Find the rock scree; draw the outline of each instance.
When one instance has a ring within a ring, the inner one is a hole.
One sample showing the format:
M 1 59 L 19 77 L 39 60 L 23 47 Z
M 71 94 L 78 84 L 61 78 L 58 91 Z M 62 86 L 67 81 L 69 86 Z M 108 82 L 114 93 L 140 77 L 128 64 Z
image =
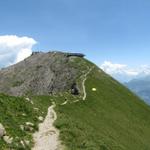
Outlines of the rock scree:
M 3 93 L 15 96 L 34 95 L 50 95 L 54 93 L 61 92 L 68 90 L 70 90 L 72 85 L 76 80 L 78 72 L 78 68 L 74 67 L 71 63 L 71 58 L 67 57 L 66 53 L 58 52 L 50 52 L 46 53 L 40 52 L 34 54 L 22 61 L 16 64 L 0 70 L 0 92 Z

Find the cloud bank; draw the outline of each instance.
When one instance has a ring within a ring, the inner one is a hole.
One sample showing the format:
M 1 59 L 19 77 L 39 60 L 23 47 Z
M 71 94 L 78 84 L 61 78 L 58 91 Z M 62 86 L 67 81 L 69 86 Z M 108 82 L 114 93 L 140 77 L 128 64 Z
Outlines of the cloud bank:
M 5 36 L 0 36 L 0 68 L 3 67 L 5 67 L 16 63 L 23 60 L 32 54 L 32 50 L 33 44 L 34 46 L 37 42 L 32 38 L 26 37 L 19 37 L 15 35 L 3 35 Z
M 135 78 L 146 77 L 144 76 L 150 75 L 150 66 L 148 65 L 142 65 L 137 68 L 131 68 L 128 66 L 124 64 L 113 63 L 109 61 L 105 61 L 104 63 L 100 65 L 100 68 L 105 71 L 105 72 L 109 74 L 118 80 L 122 82 L 126 82 Z

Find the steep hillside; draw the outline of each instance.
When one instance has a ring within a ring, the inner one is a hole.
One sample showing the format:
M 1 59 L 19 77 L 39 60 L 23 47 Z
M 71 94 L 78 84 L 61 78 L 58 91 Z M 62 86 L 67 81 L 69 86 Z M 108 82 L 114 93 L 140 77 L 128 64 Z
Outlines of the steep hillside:
M 34 53 L 32 56 L 17 64 L 1 70 L 0 73 L 0 91 L 8 94 L 16 96 L 29 95 L 47 95 L 60 91 L 64 91 L 70 88 L 71 84 L 73 84 L 74 80 L 78 74 L 77 72 L 78 72 L 77 68 L 73 68 L 71 65 L 71 60 L 67 57 L 65 53 L 57 52 L 58 53 L 54 52 L 44 53 L 40 52 L 38 53 Z
M 84 102 L 81 98 L 78 102 L 72 103 L 75 101 L 75 97 L 69 97 L 66 99 L 72 100 L 71 102 L 66 104 L 65 106 L 61 106 L 57 107 L 56 111 L 58 112 L 58 119 L 56 122 L 56 127 L 60 129 L 60 133 L 61 138 L 65 143 L 71 150 L 79 149 L 94 150 L 100 149 L 101 150 L 137 150 L 150 149 L 149 140 L 150 132 L 150 128 L 149 124 L 150 122 L 150 118 L 148 114 L 150 113 L 150 108 L 137 97 L 130 92 L 130 91 L 100 70 L 95 66 L 94 68 L 88 76 L 85 83 L 87 96 Z M 98 91 L 92 91 L 92 88 L 96 88 Z
M 55 104 L 54 109 L 57 115 L 56 120 L 54 123 L 55 127 L 59 130 L 59 139 L 64 147 L 59 149 L 70 150 L 150 150 L 150 119 L 149 115 L 150 111 L 150 107 L 147 105 L 125 87 L 106 74 L 93 64 L 85 59 L 76 57 L 70 57 L 68 62 L 70 67 L 78 71 L 74 79 L 80 92 L 80 95 L 72 95 L 70 90 L 72 83 L 67 84 L 68 88 L 61 88 L 64 90 L 59 90 L 52 95 L 46 96 L 39 96 L 39 93 L 34 92 L 35 96 L 31 94 L 23 98 L 1 95 L 0 100 L 1 104 L 0 109 L 2 113 L 0 117 L 0 121 L 4 126 L 9 137 L 13 137 L 12 143 L 7 145 L 3 138 L 0 139 L 0 146 L 2 150 L 10 148 L 17 149 L 31 149 L 34 145 L 32 135 L 36 132 L 38 123 L 40 123 L 39 116 L 44 117 L 46 116 L 48 108 L 51 108 L 52 104 Z M 28 128 L 30 124 L 26 125 L 26 122 L 30 122 L 33 124 L 32 128 Z M 26 128 L 21 131 L 20 125 Z M 67 78 L 62 82 L 68 83 Z M 52 131 L 50 134 L 54 134 Z

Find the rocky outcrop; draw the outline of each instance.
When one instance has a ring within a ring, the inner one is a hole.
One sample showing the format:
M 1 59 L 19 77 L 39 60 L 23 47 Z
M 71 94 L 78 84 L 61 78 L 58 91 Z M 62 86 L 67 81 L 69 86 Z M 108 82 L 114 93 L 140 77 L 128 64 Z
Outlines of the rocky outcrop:
M 76 83 L 73 83 L 71 87 L 71 94 L 75 95 L 79 95 L 80 91 L 79 93 L 79 88 L 78 88 Z
M 38 52 L 39 53 L 34 53 L 34 54 L 23 61 L 15 65 L 9 67 L 2 70 L 0 70 L 0 93 L 4 93 L 15 96 L 31 95 L 49 95 L 58 92 L 67 91 L 65 90 L 70 90 L 72 84 L 73 84 L 77 77 L 78 68 L 71 66 L 71 62 L 70 58 L 66 56 L 66 53 L 58 52 L 50 52 L 46 53 Z
M 13 138 L 8 136 L 4 136 L 3 139 L 7 144 L 11 144 L 13 142 Z
M 2 138 L 6 133 L 6 131 L 3 125 L 0 123 L 0 138 Z

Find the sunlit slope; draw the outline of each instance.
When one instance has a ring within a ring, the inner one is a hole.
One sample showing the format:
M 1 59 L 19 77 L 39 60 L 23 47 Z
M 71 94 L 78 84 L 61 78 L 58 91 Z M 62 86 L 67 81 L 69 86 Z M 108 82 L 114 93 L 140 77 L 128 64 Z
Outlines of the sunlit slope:
M 150 148 L 150 107 L 148 106 L 140 100 L 127 89 L 109 76 L 95 67 L 89 75 L 85 83 L 87 95 L 85 102 L 81 98 L 79 102 L 73 103 L 67 103 L 66 105 L 57 107 L 58 119 L 55 125 L 61 130 L 61 138 L 65 143 L 68 147 L 69 150 L 124 150 L 149 150 Z M 92 91 L 92 88 L 96 88 L 98 91 Z M 69 97 L 68 99 L 74 100 L 74 97 Z
M 4 95 L 5 94 L 0 94 L 0 123 L 2 123 L 5 128 L 6 132 L 6 136 L 9 136 L 9 138 L 12 138 L 12 142 L 10 143 L 5 142 L 3 138 L 0 138 L 0 150 L 6 150 L 10 149 L 17 150 L 30 150 L 33 145 L 33 143 L 32 136 L 35 131 L 38 130 L 38 125 L 40 122 L 38 118 L 40 116 L 45 117 L 47 112 L 47 108 L 51 105 L 51 97 L 47 96 L 32 97 L 29 102 L 26 98 L 22 98 Z M 27 125 L 27 122 L 29 122 L 33 124 L 34 125 Z
M 39 92 L 36 97 L 31 93 L 22 97 L 14 97 L 1 94 L 0 97 L 0 121 L 4 126 L 8 136 L 13 138 L 12 144 L 7 144 L 1 137 L 0 142 L 0 149 L 4 150 L 8 149 L 21 150 L 30 150 L 34 145 L 32 136 L 38 129 L 38 124 L 42 121 L 38 120 L 40 116 L 44 118 L 46 116 L 48 108 L 52 103 L 56 104 L 55 110 L 57 114 L 57 119 L 54 125 L 60 130 L 60 138 L 66 149 L 64 150 L 150 150 L 150 107 L 147 105 L 125 87 L 106 74 L 93 64 L 85 59 L 73 57 L 69 59 L 67 67 L 74 68 L 77 72 L 76 77 L 74 81 L 77 83 L 80 93 L 79 95 L 71 95 L 71 90 L 67 89 L 53 94 L 50 96 L 39 96 Z M 27 121 L 33 123 L 32 129 L 31 127 L 26 125 Z M 25 128 L 21 130 L 21 124 Z M 65 83 L 70 85 L 66 79 Z M 23 140 L 24 146 L 22 143 Z

